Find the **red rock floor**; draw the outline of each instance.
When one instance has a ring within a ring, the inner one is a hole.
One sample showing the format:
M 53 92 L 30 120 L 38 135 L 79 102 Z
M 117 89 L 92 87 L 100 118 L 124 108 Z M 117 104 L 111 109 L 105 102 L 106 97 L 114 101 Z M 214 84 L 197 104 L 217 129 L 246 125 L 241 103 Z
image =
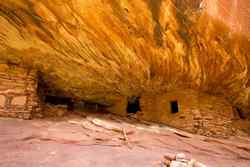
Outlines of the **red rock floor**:
M 233 137 L 230 139 L 217 139 L 198 136 L 175 130 L 167 127 L 154 124 L 149 125 L 136 122 L 130 119 L 121 118 L 111 115 L 95 114 L 91 114 L 86 117 L 69 116 L 59 120 L 51 120 L 47 119 L 26 121 L 13 119 L 0 118 L 0 167 L 96 167 L 158 167 L 162 166 L 163 156 L 171 154 L 184 153 L 189 157 L 191 157 L 211 167 L 250 167 L 250 138 L 245 138 Z

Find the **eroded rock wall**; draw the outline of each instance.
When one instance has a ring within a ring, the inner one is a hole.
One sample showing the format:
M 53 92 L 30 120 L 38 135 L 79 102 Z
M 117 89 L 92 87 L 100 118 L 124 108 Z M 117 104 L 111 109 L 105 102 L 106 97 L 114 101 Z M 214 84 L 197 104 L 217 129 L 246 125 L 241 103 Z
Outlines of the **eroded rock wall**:
M 46 0 L 1 0 L 0 5 L 0 46 L 1 62 L 24 65 L 39 70 L 46 81 L 55 91 L 59 90 L 67 96 L 103 104 L 112 105 L 119 97 L 139 96 L 144 93 L 151 94 L 161 93 L 177 89 L 189 88 L 199 92 L 222 96 L 228 100 L 232 105 L 236 105 L 246 110 L 249 106 L 248 90 L 249 84 L 249 42 L 246 38 L 232 33 L 228 27 L 221 22 L 207 15 L 198 5 L 198 1 L 189 7 L 179 1 L 161 0 L 73 0 L 66 1 L 60 0 L 51 1 Z
M 203 6 L 209 14 L 223 21 L 228 24 L 233 31 L 239 32 L 243 33 L 249 37 L 250 37 L 250 10 L 249 12 L 250 5 L 250 1 L 246 0 L 230 0 L 232 1 L 224 0 L 205 0 Z

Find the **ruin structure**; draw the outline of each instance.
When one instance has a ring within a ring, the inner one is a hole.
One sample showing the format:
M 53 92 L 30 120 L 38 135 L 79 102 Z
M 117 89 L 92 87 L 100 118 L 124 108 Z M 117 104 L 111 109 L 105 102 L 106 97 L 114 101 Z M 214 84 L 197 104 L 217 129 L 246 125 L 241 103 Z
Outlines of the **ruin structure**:
M 113 106 L 109 108 L 109 111 L 123 116 L 130 115 L 131 107 L 133 107 L 135 112 L 134 113 L 136 118 L 140 120 L 152 121 L 169 125 L 173 127 L 194 133 L 210 136 L 232 135 L 234 131 L 232 127 L 232 121 L 237 118 L 237 113 L 235 113 L 233 107 L 222 97 L 214 96 L 188 89 L 178 90 L 156 95 L 142 95 L 139 99 L 139 104 L 135 101 L 133 105 L 126 98 L 122 98 Z
M 32 113 L 36 112 L 40 109 L 39 103 L 39 99 L 37 93 L 37 78 L 36 71 L 23 68 L 15 66 L 10 66 L 5 64 L 1 64 L 0 67 L 0 116 L 8 117 L 12 117 L 25 119 L 29 119 L 32 117 Z

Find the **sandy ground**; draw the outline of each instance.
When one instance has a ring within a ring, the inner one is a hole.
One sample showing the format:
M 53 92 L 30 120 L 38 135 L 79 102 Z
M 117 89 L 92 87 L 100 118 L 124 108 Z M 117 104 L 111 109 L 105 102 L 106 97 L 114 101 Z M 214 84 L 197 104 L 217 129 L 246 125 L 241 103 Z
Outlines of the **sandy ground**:
M 164 126 L 155 124 L 139 123 L 132 119 L 122 118 L 108 114 L 103 114 L 93 113 L 84 117 L 74 116 L 73 115 L 57 120 L 46 119 L 40 120 L 30 120 L 28 121 L 13 119 L 0 118 L 0 167 L 97 167 L 161 167 L 164 155 L 173 155 L 177 153 L 185 153 L 188 157 L 193 158 L 211 167 L 250 167 L 250 138 L 234 137 L 227 139 L 217 139 L 193 135 Z

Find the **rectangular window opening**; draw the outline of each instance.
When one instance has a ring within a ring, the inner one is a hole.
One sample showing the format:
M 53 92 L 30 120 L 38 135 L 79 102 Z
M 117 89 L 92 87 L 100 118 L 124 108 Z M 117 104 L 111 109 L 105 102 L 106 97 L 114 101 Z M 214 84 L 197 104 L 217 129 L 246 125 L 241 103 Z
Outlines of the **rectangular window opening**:
M 179 112 L 179 110 L 178 101 L 174 100 L 176 101 L 171 101 L 170 103 L 171 109 L 171 113 L 174 113 L 172 114 L 177 113 Z

